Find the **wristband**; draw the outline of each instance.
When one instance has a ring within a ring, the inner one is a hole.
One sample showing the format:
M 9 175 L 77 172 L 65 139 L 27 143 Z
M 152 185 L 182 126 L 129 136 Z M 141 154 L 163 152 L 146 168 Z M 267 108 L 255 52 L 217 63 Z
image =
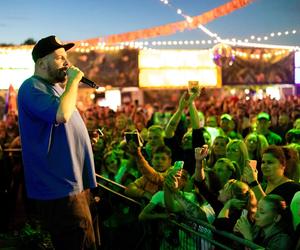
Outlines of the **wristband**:
M 256 180 L 253 181 L 247 185 L 250 187 L 251 188 L 255 187 L 259 185 L 259 182 Z

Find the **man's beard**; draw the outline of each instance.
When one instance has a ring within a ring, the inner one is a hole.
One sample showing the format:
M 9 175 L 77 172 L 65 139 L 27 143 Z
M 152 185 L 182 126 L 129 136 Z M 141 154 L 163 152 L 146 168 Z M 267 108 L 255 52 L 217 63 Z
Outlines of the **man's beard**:
M 67 79 L 67 75 L 66 72 L 67 68 L 65 67 L 58 69 L 54 69 L 50 67 L 49 66 L 48 73 L 50 80 L 51 78 L 52 83 L 65 83 Z

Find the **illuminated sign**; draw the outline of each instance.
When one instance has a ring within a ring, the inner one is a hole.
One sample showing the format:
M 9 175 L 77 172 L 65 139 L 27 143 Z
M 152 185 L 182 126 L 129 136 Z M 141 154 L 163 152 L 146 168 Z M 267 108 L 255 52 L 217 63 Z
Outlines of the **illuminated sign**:
M 139 86 L 143 88 L 174 88 L 187 87 L 188 81 L 198 81 L 202 87 L 203 86 L 215 87 L 221 85 L 220 69 L 215 65 L 211 57 L 210 50 L 143 50 L 139 54 Z
M 34 72 L 34 63 L 31 56 L 31 49 L 12 49 L 0 48 L 0 89 L 8 89 L 11 83 L 15 89 L 19 88 L 23 81 L 30 77 Z

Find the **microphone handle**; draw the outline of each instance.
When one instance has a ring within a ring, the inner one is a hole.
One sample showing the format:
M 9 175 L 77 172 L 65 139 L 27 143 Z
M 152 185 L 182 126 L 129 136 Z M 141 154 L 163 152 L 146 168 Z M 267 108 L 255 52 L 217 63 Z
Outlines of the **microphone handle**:
M 89 86 L 93 88 L 97 88 L 96 89 L 100 87 L 97 85 L 97 84 L 90 80 L 84 77 L 82 77 L 81 82 L 88 85 Z

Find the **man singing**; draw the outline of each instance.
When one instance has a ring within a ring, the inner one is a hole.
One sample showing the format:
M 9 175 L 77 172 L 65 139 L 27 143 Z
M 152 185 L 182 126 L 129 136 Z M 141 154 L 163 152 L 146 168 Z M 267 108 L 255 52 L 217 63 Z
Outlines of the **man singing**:
M 19 122 L 27 195 L 36 205 L 37 211 L 42 223 L 50 233 L 55 249 L 96 249 L 94 233 L 89 205 L 90 194 L 88 189 L 96 187 L 96 181 L 93 155 L 90 141 L 86 127 L 76 107 L 76 102 L 79 84 L 84 74 L 78 68 L 71 66 L 68 60 L 66 51 L 74 47 L 73 43 L 63 44 L 54 36 L 49 36 L 38 41 L 32 52 L 32 57 L 35 63 L 35 71 L 33 76 L 23 82 L 18 93 L 18 102 Z M 62 89 L 58 83 L 65 83 L 65 89 Z

